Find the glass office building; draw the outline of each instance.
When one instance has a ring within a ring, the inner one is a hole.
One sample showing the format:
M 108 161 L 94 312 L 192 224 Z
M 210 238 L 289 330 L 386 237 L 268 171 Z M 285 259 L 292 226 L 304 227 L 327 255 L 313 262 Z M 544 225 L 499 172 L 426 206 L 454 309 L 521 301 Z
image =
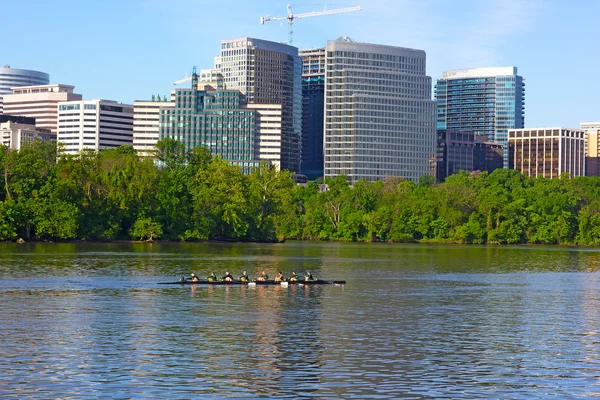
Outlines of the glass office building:
M 206 146 L 211 153 L 240 166 L 244 169 L 258 165 L 257 149 L 258 129 L 258 117 L 256 111 L 244 108 L 241 93 L 236 90 L 224 90 L 208 91 L 192 89 L 178 89 L 175 93 L 175 106 L 171 108 L 160 108 L 160 138 L 172 138 L 185 144 L 186 148 L 190 149 L 197 146 Z
M 303 62 L 302 77 L 302 136 L 301 173 L 305 175 L 312 180 L 323 176 L 324 172 L 323 138 L 324 124 L 325 66 L 325 48 L 299 51 Z
M 518 75 L 516 67 L 492 67 L 490 68 L 478 68 L 449 71 L 443 73 L 443 78 L 438 80 L 436 86 L 437 120 L 437 127 L 438 131 L 470 132 L 481 135 L 485 135 L 490 140 L 503 145 L 504 151 L 504 168 L 508 168 L 508 129 L 524 128 L 524 110 L 525 88 L 524 79 Z
M 420 50 L 381 45 L 357 43 L 346 37 L 326 43 L 325 103 L 324 156 L 324 174 L 326 178 L 345 174 L 351 183 L 364 179 L 372 181 L 397 176 L 417 181 L 421 175 L 434 173 L 436 148 L 435 103 L 431 98 L 432 79 L 426 75 L 426 53 Z

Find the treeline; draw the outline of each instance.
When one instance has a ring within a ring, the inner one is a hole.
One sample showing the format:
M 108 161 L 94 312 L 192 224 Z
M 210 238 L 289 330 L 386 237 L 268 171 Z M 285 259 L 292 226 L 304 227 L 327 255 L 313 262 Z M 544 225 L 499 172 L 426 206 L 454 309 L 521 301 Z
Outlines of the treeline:
M 327 181 L 329 190 L 321 192 L 318 184 L 296 185 L 288 171 L 278 172 L 264 164 L 248 175 L 199 146 L 188 153 L 182 143 L 168 139 L 159 142 L 157 148 L 158 165 L 139 157 L 130 146 L 57 157 L 56 145 L 39 142 L 18 152 L 0 146 L 0 240 L 70 240 L 162 239 L 187 241 L 210 239 L 252 241 L 273 241 L 287 239 L 409 242 L 426 241 L 469 243 L 528 243 L 600 245 L 600 177 L 570 178 L 566 175 L 558 179 L 528 178 L 513 170 L 497 170 L 490 174 L 460 173 L 437 185 L 430 176 L 423 176 L 418 183 L 397 178 L 374 182 L 360 181 L 351 188 L 343 176 Z

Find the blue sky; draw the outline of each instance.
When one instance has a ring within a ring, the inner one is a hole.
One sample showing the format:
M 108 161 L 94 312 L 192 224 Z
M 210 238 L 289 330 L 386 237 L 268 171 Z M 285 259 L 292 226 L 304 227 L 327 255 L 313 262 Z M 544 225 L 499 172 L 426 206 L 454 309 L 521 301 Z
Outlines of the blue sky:
M 597 27 L 600 0 L 343 0 L 339 3 L 326 3 L 328 8 L 362 5 L 363 11 L 296 20 L 294 45 L 303 48 L 324 46 L 327 40 L 348 36 L 358 41 L 422 49 L 427 53 L 427 72 L 435 81 L 445 70 L 474 67 L 515 65 L 526 80 L 526 127 L 557 126 L 578 127 L 580 121 L 600 121 L 600 32 Z M 190 73 L 195 64 L 199 69 L 212 67 L 221 40 L 247 36 L 276 41 L 287 41 L 287 25 L 272 21 L 260 26 L 260 16 L 285 16 L 287 1 L 264 0 L 107 0 L 86 2 L 79 0 L 34 0 L 22 1 L 0 0 L 0 24 L 4 33 L 1 48 L 0 65 L 39 70 L 50 73 L 52 83 L 72 84 L 87 99 L 102 97 L 127 102 L 151 98 L 152 94 L 168 94 L 173 87 L 172 82 Z M 323 9 L 324 4 L 312 0 L 297 0 L 291 4 L 294 11 L 300 13 Z

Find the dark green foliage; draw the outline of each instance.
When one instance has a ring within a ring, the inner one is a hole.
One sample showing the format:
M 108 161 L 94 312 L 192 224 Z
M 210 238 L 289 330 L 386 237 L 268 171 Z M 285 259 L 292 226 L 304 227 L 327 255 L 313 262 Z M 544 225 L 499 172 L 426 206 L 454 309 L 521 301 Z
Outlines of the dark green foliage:
M 295 184 L 287 171 L 278 171 L 264 163 L 247 176 L 238 168 L 219 158 L 213 158 L 206 148 L 198 147 L 189 152 L 182 143 L 167 138 L 157 144 L 157 165 L 147 159 L 140 159 L 130 146 L 97 152 L 88 150 L 77 155 L 56 157 L 56 147 L 50 144 L 35 144 L 16 152 L 0 146 L 0 240 L 30 239 L 39 240 L 82 239 L 86 240 L 145 239 L 274 241 L 287 239 L 408 242 L 423 241 L 514 244 L 521 243 L 600 245 L 600 177 L 571 178 L 566 174 L 557 179 L 528 178 L 513 170 L 497 170 L 492 173 L 470 174 L 465 171 L 449 177 L 439 185 L 426 175 L 416 183 L 400 178 L 390 178 L 383 182 L 358 181 L 352 188 L 344 176 L 299 186 Z

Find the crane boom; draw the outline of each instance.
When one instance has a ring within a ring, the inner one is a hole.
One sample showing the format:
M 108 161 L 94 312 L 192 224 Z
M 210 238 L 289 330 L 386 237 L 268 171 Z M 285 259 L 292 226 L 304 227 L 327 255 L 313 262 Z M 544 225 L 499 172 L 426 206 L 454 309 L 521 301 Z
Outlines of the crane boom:
M 321 11 L 316 11 L 298 14 L 293 14 L 291 7 L 288 3 L 287 8 L 287 16 L 283 17 L 260 17 L 260 23 L 263 24 L 268 21 L 278 21 L 287 20 L 289 24 L 289 44 L 292 44 L 293 40 L 293 20 L 298 19 L 326 15 L 358 11 L 362 9 L 360 6 L 341 8 L 330 10 L 325 9 Z

